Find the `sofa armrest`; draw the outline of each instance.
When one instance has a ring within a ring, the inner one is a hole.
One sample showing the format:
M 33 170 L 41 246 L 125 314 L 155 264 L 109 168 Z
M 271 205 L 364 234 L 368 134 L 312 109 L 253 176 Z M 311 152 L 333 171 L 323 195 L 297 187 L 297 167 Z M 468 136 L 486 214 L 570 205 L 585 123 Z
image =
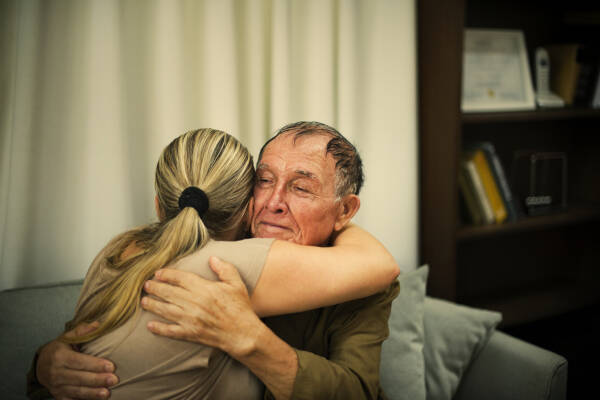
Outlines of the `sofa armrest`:
M 0 291 L 0 353 L 2 357 L 0 364 L 0 391 L 3 399 L 26 399 L 26 374 L 30 367 L 36 351 L 40 346 L 53 339 L 63 331 L 65 322 L 72 318 L 81 287 L 82 280 L 63 283 Z
M 526 399 L 546 399 L 557 400 L 566 398 L 567 372 L 568 364 L 564 357 L 496 330 L 486 345 L 472 362 L 464 374 L 454 399 L 458 400 L 479 399 L 483 398 L 493 400 Z

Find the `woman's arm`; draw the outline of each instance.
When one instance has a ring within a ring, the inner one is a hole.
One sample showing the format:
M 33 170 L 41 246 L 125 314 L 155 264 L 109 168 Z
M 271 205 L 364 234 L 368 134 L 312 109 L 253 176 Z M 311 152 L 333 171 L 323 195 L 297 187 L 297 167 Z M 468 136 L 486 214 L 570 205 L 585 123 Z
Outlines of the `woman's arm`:
M 361 228 L 350 223 L 337 234 L 331 247 L 304 246 L 285 241 L 276 240 L 272 245 L 267 257 L 262 273 L 250 298 L 255 311 L 260 317 L 298 312 L 340 303 L 351 300 L 366 297 L 384 289 L 396 278 L 400 271 L 393 257 L 378 240 Z

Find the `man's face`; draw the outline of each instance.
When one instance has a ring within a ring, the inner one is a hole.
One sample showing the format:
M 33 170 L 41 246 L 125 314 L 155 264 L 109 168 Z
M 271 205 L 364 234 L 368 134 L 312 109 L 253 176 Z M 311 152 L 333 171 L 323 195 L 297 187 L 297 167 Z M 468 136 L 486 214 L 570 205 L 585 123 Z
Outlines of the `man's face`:
M 294 144 L 294 133 L 285 133 L 273 140 L 265 149 L 257 169 L 257 183 L 254 190 L 254 212 L 251 223 L 251 233 L 255 237 L 280 239 L 307 245 L 325 245 L 333 231 L 339 207 L 335 194 L 335 161 L 332 155 L 325 152 L 329 136 L 319 134 L 297 137 Z

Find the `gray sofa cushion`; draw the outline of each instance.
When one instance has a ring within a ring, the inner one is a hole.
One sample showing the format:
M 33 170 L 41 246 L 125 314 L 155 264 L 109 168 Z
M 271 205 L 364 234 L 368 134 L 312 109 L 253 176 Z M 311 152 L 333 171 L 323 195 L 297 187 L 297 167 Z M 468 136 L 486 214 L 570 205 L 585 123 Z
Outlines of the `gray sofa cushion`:
M 382 388 L 390 400 L 425 400 L 425 369 L 423 351 L 424 339 L 423 324 L 426 284 L 429 270 L 427 264 L 413 271 L 401 274 L 399 278 L 400 286 L 400 292 L 397 298 L 393 301 L 389 324 L 390 334 L 382 346 L 380 374 Z
M 502 318 L 501 313 L 466 306 L 438 299 L 427 297 L 425 301 L 425 310 L 424 323 L 425 341 L 424 354 L 426 373 L 427 400 L 451 400 L 454 396 L 464 373 L 473 359 L 487 343 L 487 342 Z
M 38 346 L 49 341 L 61 333 L 65 322 L 71 319 L 80 290 L 82 280 L 53 285 L 0 292 L 0 349 L 2 349 L 0 375 L 5 378 L 0 380 L 0 391 L 3 399 L 10 399 L 25 398 L 26 374 Z
M 383 343 L 381 361 L 381 384 L 385 392 L 391 400 L 425 400 L 450 400 L 454 396 L 463 375 L 472 360 L 485 345 L 501 319 L 500 313 L 460 305 L 426 296 L 426 286 L 429 268 L 425 265 L 415 270 L 399 276 L 400 294 L 393 302 L 389 323 L 391 336 Z

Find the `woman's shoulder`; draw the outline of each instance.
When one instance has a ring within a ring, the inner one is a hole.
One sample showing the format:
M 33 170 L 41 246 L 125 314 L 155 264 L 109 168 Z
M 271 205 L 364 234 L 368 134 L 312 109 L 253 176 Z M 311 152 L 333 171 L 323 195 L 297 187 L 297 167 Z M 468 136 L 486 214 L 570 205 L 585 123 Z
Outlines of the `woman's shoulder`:
M 197 250 L 193 253 L 181 260 L 190 259 L 203 260 L 207 263 L 209 257 L 215 256 L 233 264 L 240 269 L 250 267 L 262 267 L 265 259 L 274 240 L 269 238 L 252 238 L 235 241 L 227 241 L 211 240 L 202 248 Z
M 263 249 L 268 251 L 275 239 L 269 238 L 248 238 L 240 240 L 232 241 L 228 241 L 210 240 L 205 247 L 209 249 L 239 250 L 248 249 L 256 249 L 258 250 Z
M 250 292 L 252 291 L 262 271 L 268 253 L 271 245 L 275 239 L 262 239 L 247 239 L 236 241 L 221 241 L 211 240 L 202 248 L 176 262 L 174 266 L 176 268 L 196 273 L 207 279 L 216 279 L 216 277 L 208 265 L 208 260 L 210 256 L 215 256 L 234 265 L 238 270 L 243 280 Z

